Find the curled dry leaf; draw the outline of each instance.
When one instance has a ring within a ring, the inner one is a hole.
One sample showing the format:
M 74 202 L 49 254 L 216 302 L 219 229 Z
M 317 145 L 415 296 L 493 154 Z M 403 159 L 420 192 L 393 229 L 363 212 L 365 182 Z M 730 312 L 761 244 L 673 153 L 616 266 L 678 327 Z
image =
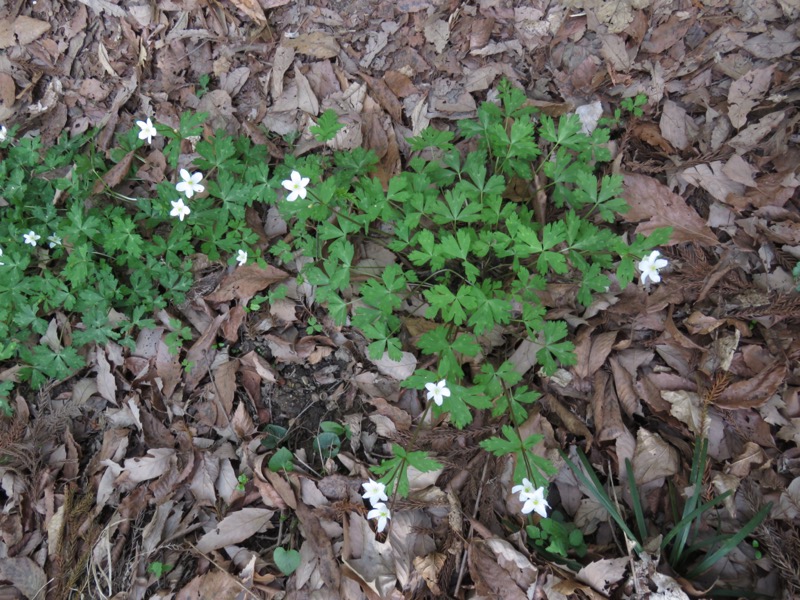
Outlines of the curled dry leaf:
M 712 400 L 715 405 L 726 409 L 755 408 L 763 405 L 774 395 L 780 386 L 784 384 L 787 374 L 787 369 L 785 365 L 779 364 L 766 368 L 753 378 L 737 382 L 728 386 L 717 399 Z
M 255 265 L 244 265 L 236 269 L 222 280 L 219 288 L 205 298 L 207 301 L 216 303 L 229 301 L 235 299 L 246 301 L 252 298 L 256 293 L 261 291 L 273 284 L 288 278 L 288 273 L 269 265 L 263 269 Z

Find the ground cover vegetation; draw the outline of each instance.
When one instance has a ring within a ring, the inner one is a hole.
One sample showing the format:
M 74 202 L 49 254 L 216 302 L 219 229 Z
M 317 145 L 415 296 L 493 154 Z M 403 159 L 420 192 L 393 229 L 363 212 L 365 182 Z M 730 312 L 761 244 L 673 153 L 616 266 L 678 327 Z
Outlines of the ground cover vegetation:
M 792 193 L 798 188 L 792 30 L 756 34 L 795 10 L 782 1 L 729 9 L 741 22 L 727 34 L 717 25 L 730 16 L 708 2 L 665 7 L 621 0 L 612 15 L 588 2 L 510 7 L 491 2 L 459 7 L 444 18 L 424 1 L 354 8 L 346 2 L 297 7 L 282 0 L 233 0 L 202 8 L 185 1 L 126 7 L 90 0 L 71 10 L 40 0 L 0 23 L 0 120 L 24 97 L 32 103 L 0 126 L 0 589 L 26 598 L 450 597 L 585 598 L 791 597 L 798 589 L 797 355 L 792 329 L 800 315 Z M 101 40 L 93 53 L 107 78 L 71 79 L 89 65 L 74 50 L 114 22 L 123 36 Z M 62 62 L 26 79 L 60 52 L 42 19 L 57 12 L 71 42 Z M 233 45 L 240 22 L 230 10 L 247 15 L 253 30 Z M 511 66 L 492 57 L 513 55 L 523 46 L 534 53 Z M 83 35 L 88 10 L 101 16 L 98 29 Z M 374 26 L 363 38 L 354 22 L 364 17 Z M 422 81 L 425 69 L 454 77 Z M 127 71 L 126 47 L 140 62 Z

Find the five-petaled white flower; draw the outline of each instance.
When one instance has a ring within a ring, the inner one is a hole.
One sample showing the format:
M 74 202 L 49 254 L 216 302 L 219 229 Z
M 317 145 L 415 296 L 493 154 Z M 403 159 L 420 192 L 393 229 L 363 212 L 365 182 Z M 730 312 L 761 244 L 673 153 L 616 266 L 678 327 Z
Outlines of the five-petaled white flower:
M 521 485 L 517 485 L 513 487 L 511 491 L 515 494 L 518 493 L 520 494 L 520 501 L 524 501 L 529 497 L 534 495 L 536 493 L 536 489 L 533 485 L 531 481 L 524 477 Z
M 184 218 L 184 217 L 188 216 L 191 212 L 188 206 L 184 202 L 180 197 L 177 201 L 171 201 L 172 209 L 169 216 L 177 216 L 181 222 Z
M 385 484 L 369 479 L 369 481 L 361 485 L 365 491 L 362 497 L 369 500 L 373 507 L 379 506 L 376 504 L 389 499 L 385 493 Z
M 185 194 L 187 198 L 191 198 L 196 193 L 201 193 L 206 189 L 200 182 L 203 178 L 202 173 L 196 172 L 191 174 L 185 169 L 180 169 L 180 176 L 182 181 L 176 184 L 176 190 Z
M 0 143 L 4 142 L 7 138 L 7 128 L 4 126 L 0 126 Z
M 289 180 L 284 180 L 281 185 L 290 192 L 286 199 L 289 202 L 293 202 L 298 198 L 305 199 L 307 195 L 307 191 L 306 188 L 310 181 L 310 178 L 302 177 L 300 173 L 296 171 L 292 171 Z
M 390 511 L 384 502 L 380 502 L 374 505 L 374 509 L 368 512 L 367 517 L 369 519 L 377 519 L 377 532 L 382 532 L 385 528 L 388 521 L 391 517 Z
M 23 235 L 23 239 L 24 243 L 30 245 L 35 248 L 39 239 L 41 239 L 41 236 L 37 234 L 32 230 L 27 233 Z
M 534 511 L 546 519 L 547 515 L 547 509 L 549 505 L 544 496 L 545 491 L 545 487 L 540 487 L 531 494 L 520 493 L 520 501 L 524 502 L 521 512 L 524 514 L 528 514 Z
M 642 284 L 646 283 L 648 277 L 653 283 L 658 283 L 662 280 L 659 271 L 667 266 L 668 262 L 666 259 L 660 258 L 660 253 L 658 250 L 654 250 L 650 255 L 641 260 L 638 265 L 641 275 L 640 279 Z
M 238 250 L 236 260 L 239 265 L 240 266 L 244 265 L 247 261 L 248 257 L 248 253 L 242 249 Z
M 55 234 L 51 234 L 47 239 L 49 244 L 48 244 L 50 248 L 53 248 L 62 244 L 62 238 Z
M 443 403 L 444 397 L 448 397 L 452 394 L 446 385 L 446 380 L 442 380 L 437 383 L 430 382 L 425 384 L 425 387 L 427 391 L 427 400 L 433 400 L 440 407 Z
M 157 135 L 157 131 L 149 117 L 146 121 L 136 121 L 136 125 L 141 129 L 137 137 L 141 140 L 147 140 L 148 145 L 152 143 L 152 138 Z

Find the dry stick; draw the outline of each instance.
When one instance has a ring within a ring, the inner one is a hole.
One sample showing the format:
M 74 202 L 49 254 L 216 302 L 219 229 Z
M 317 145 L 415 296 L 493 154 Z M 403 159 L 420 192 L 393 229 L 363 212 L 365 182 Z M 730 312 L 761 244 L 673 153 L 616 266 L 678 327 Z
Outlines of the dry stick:
M 489 461 L 487 460 L 484 465 L 481 477 L 481 485 L 478 491 L 472 516 L 473 521 L 476 518 L 480 503 L 482 494 L 483 486 L 485 479 Z M 459 592 L 460 586 L 465 572 L 467 557 L 466 549 L 463 549 L 458 578 L 453 596 L 457 597 Z M 473 535 L 474 527 L 472 523 L 470 523 L 470 528 L 466 539 L 470 539 Z
M 257 600 L 260 600 L 259 596 L 254 593 L 254 592 L 243 585 L 238 579 L 238 578 L 230 574 L 210 557 L 205 553 L 201 552 L 195 545 L 188 541 L 185 542 L 218 569 L 222 572 L 228 574 L 230 578 L 241 590 Z

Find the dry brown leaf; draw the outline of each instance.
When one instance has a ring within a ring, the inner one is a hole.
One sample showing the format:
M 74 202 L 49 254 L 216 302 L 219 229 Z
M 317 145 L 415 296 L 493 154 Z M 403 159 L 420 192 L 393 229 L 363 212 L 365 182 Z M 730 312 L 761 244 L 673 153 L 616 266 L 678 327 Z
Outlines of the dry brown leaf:
M 651 177 L 643 175 L 625 173 L 623 196 L 630 206 L 630 210 L 621 216 L 628 222 L 646 221 L 637 226 L 636 232 L 647 234 L 660 227 L 673 227 L 673 231 L 669 244 L 673 244 L 690 241 L 701 242 L 715 246 L 719 243 L 717 238 L 694 209 L 687 205 L 682 197 L 671 192 L 667 187 Z
M 787 374 L 787 367 L 782 364 L 776 364 L 764 369 L 755 377 L 729 385 L 713 403 L 721 408 L 728 409 L 757 408 L 767 402 L 785 382 Z
M 175 600 L 193 600 L 202 599 L 225 600 L 235 600 L 241 597 L 247 598 L 249 596 L 242 596 L 242 591 L 241 584 L 231 575 L 223 571 L 214 569 L 193 579 L 175 595 Z
M 333 547 L 331 540 L 323 528 L 317 515 L 306 505 L 301 501 L 297 501 L 296 514 L 305 538 L 310 545 L 314 555 L 319 561 L 317 572 L 321 580 L 323 589 L 335 591 L 340 589 L 341 581 L 341 571 Z
M 131 169 L 131 165 L 135 151 L 131 149 L 119 162 L 109 169 L 103 177 L 95 182 L 92 192 L 94 194 L 98 194 L 107 188 L 112 189 L 118 186 L 126 177 Z
M 595 374 L 593 385 L 594 389 L 591 401 L 594 413 L 596 434 L 599 441 L 604 442 L 613 440 L 620 436 L 626 430 L 621 418 L 618 400 L 610 383 L 610 379 L 607 372 L 598 370 Z
M 653 123 L 645 122 L 640 122 L 635 124 L 631 131 L 632 135 L 637 137 L 646 143 L 658 149 L 667 154 L 671 154 L 676 151 L 669 142 L 661 135 L 659 127 Z
M 633 387 L 633 379 L 631 375 L 620 363 L 616 357 L 608 359 L 611 367 L 616 391 L 621 407 L 629 418 L 636 414 L 642 415 L 641 402 Z
M 474 538 L 468 546 L 468 559 L 469 571 L 476 588 L 476 592 L 485 598 L 502 598 L 506 600 L 527 600 L 527 596 L 512 578 L 509 572 L 501 566 L 491 550 L 483 541 Z M 536 569 L 530 566 L 535 574 Z
M 360 75 L 366 83 L 372 95 L 377 101 L 383 109 L 387 111 L 394 122 L 401 122 L 402 118 L 402 105 L 394 93 L 382 78 L 374 78 L 365 73 L 361 72 Z
M 348 519 L 344 520 L 344 547 L 342 551 L 342 561 L 346 568 L 341 570 L 348 576 L 360 581 L 376 595 L 381 598 L 389 598 L 396 585 L 396 579 L 393 554 L 391 544 L 379 542 L 371 529 L 368 521 L 356 513 L 351 511 Z
M 255 21 L 259 25 L 265 25 L 268 23 L 263 9 L 257 0 L 231 0 L 232 3 L 240 10 Z
M 213 528 L 200 538 L 196 546 L 199 551 L 205 553 L 225 546 L 237 544 L 272 526 L 270 522 L 275 512 L 269 509 L 250 507 L 246 507 L 229 514 Z
M 732 83 L 728 95 L 728 116 L 734 126 L 737 130 L 746 124 L 748 114 L 761 100 L 769 89 L 775 67 L 775 63 L 763 68 L 752 69 L 742 77 Z
M 660 55 L 683 39 L 686 34 L 696 21 L 695 16 L 689 11 L 676 11 L 671 14 L 669 18 L 656 27 L 650 30 L 648 35 L 642 45 L 642 49 L 647 52 L 654 55 Z M 689 14 L 691 17 L 687 18 Z
M 239 299 L 245 303 L 258 292 L 273 284 L 288 278 L 288 273 L 268 265 L 265 269 L 255 265 L 245 265 L 236 268 L 231 274 L 225 276 L 217 290 L 204 298 L 208 301 L 216 303 Z
M 383 356 L 379 359 L 373 362 L 378 371 L 384 375 L 391 377 L 397 381 L 403 381 L 411 376 L 417 368 L 417 358 L 412 354 L 404 351 L 400 361 L 395 361 L 389 358 L 388 353 L 384 352 Z
M 16 88 L 14 80 L 8 73 L 2 72 L 0 75 L 0 109 L 11 109 L 15 101 L 16 92 Z

